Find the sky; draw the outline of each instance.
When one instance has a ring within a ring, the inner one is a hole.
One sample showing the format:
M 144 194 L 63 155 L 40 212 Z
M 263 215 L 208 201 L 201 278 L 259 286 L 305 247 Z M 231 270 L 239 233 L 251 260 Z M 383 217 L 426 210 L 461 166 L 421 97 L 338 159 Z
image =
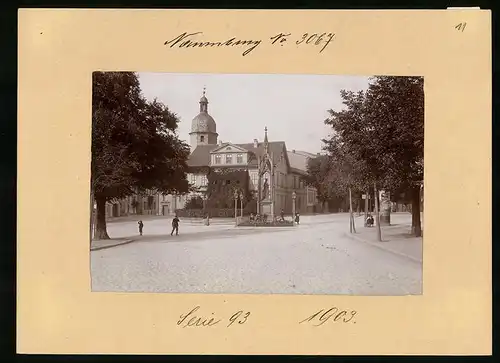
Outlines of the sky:
M 300 150 L 314 153 L 321 152 L 322 146 L 321 139 L 329 136 L 330 130 L 323 122 L 328 116 L 328 109 L 341 110 L 342 106 L 340 95 L 340 89 L 356 91 L 368 88 L 368 77 L 360 76 L 253 74 L 189 74 L 157 73 L 139 73 L 139 79 L 144 96 L 150 100 L 156 98 L 163 103 L 180 118 L 179 137 L 188 142 L 192 119 L 199 113 L 199 101 L 205 87 L 209 103 L 208 112 L 216 122 L 219 141 L 235 143 L 252 143 L 254 138 L 262 141 L 264 137 L 264 129 L 267 125 L 269 141 L 285 141 L 288 150 Z

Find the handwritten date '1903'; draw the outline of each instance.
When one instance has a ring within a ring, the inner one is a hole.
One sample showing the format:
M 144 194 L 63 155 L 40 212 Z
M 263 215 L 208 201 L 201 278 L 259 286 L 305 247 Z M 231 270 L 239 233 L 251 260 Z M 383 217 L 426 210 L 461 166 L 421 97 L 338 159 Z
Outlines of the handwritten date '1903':
M 333 39 L 336 33 L 325 33 L 320 34 L 314 33 L 303 33 L 299 39 L 294 42 L 298 46 L 308 45 L 315 46 L 322 46 L 319 52 L 320 53 L 328 46 Z M 282 46 L 289 40 L 291 33 L 280 33 L 270 38 L 272 44 L 278 44 Z
M 305 323 L 309 323 L 314 326 L 320 326 L 322 325 L 331 319 L 332 322 L 343 323 L 350 323 L 355 324 L 356 322 L 354 318 L 357 312 L 353 310 L 341 310 L 335 307 L 328 309 L 322 309 L 310 316 L 303 320 L 298 323 L 300 324 Z

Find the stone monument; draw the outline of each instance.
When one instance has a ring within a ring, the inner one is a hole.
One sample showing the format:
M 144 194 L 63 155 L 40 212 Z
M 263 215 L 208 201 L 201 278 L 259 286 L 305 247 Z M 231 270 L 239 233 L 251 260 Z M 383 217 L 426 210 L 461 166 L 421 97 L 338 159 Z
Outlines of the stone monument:
M 272 155 L 269 151 L 269 146 L 267 134 L 267 127 L 265 127 L 264 148 L 264 154 L 258 158 L 258 183 L 259 187 L 258 204 L 258 214 L 263 215 L 267 215 L 270 220 L 274 220 L 274 165 L 272 161 Z

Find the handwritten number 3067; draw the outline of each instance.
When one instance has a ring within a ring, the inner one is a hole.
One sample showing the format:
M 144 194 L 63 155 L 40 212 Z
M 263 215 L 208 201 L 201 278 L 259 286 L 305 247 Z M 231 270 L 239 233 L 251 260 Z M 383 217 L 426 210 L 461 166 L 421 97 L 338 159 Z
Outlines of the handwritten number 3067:
M 315 41 L 315 45 L 319 45 L 325 39 L 323 39 L 327 34 L 328 33 L 324 33 L 320 35 L 316 34 L 303 33 L 302 37 L 303 38 L 295 42 L 298 45 L 304 42 L 304 40 L 306 44 L 310 44 L 311 42 Z M 329 34 L 330 37 L 333 34 Z

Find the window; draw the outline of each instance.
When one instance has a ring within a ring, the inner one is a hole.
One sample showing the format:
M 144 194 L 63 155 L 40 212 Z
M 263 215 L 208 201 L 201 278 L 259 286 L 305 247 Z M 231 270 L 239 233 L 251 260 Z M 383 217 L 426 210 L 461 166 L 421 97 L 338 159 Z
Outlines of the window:
M 217 164 L 221 164 L 221 155 L 215 155 L 215 163 Z
M 239 164 L 243 163 L 243 154 L 237 154 L 237 163 Z
M 230 154 L 226 154 L 225 161 L 226 164 L 232 164 L 232 155 Z
M 206 175 L 202 175 L 201 181 L 201 185 L 204 186 L 206 186 L 208 182 L 207 176 Z
M 206 138 L 202 135 L 201 137 L 200 135 L 200 142 L 204 142 L 204 138 Z
M 258 173 L 252 173 L 251 176 L 251 181 L 254 188 L 257 189 L 258 183 Z
M 190 180 L 192 184 L 195 184 L 196 180 L 196 176 L 193 174 L 190 175 Z

